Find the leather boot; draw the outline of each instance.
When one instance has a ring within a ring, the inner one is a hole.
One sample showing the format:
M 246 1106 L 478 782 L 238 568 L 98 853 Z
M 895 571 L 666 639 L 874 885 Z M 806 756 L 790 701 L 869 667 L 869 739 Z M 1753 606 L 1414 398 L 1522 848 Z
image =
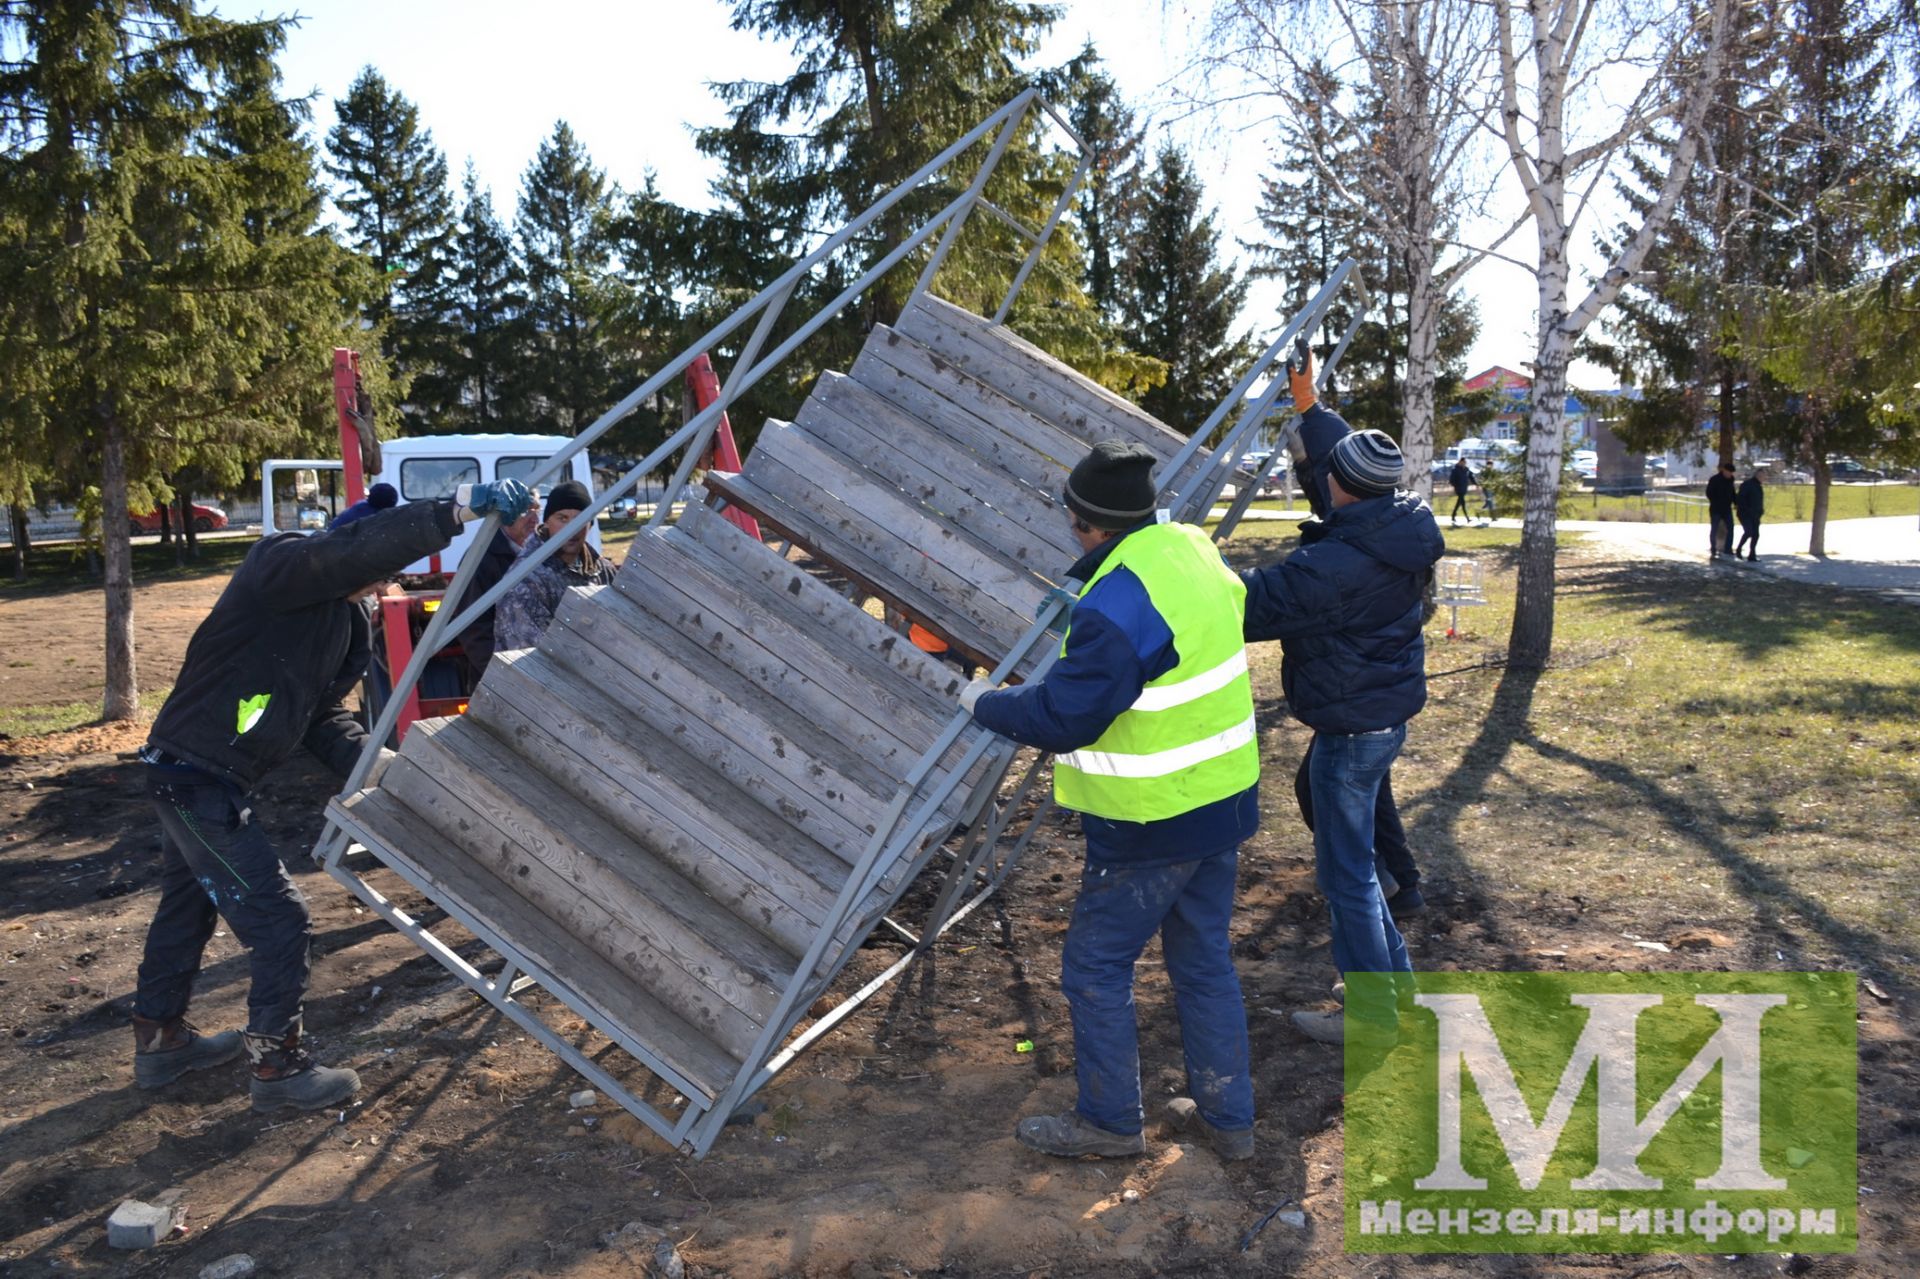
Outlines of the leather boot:
M 340 1103 L 359 1090 L 359 1078 L 353 1070 L 318 1066 L 300 1045 L 301 1031 L 298 1022 L 285 1038 L 247 1033 L 242 1037 L 254 1068 L 250 1088 L 252 1108 L 256 1113 L 270 1113 L 281 1109 L 316 1110 Z
M 237 1058 L 244 1049 L 239 1032 L 229 1031 L 210 1036 L 202 1035 L 182 1017 L 165 1020 L 147 1019 L 136 1014 L 133 1018 L 135 1037 L 135 1083 L 141 1089 L 152 1089 L 172 1083 L 187 1073 L 227 1063 Z

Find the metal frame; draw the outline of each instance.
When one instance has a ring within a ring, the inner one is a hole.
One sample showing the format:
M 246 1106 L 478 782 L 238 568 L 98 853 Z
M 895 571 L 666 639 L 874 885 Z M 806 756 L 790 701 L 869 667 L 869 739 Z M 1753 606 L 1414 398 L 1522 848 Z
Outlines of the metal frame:
M 860 855 L 735 1078 L 710 1100 L 685 1077 L 457 901 L 440 901 L 430 877 L 364 827 L 343 802 L 359 790 L 441 637 L 463 628 L 563 545 L 557 538 L 515 564 L 500 582 L 458 611 L 436 611 L 337 798 L 330 805 L 314 858 L 336 879 L 479 994 L 668 1141 L 700 1157 L 709 1149 L 738 1106 L 899 973 L 1002 884 L 1053 805 L 1049 799 L 998 863 L 993 856 L 1047 757 L 1036 757 L 1011 797 L 993 804 L 1018 748 L 974 725 L 970 713 L 959 709 L 907 777 Z M 1031 88 L 1018 95 L 805 257 L 551 456 L 530 481 L 539 484 L 754 316 L 758 317 L 715 400 L 596 498 L 582 515 L 591 521 L 681 448 L 685 452 L 648 525 L 655 527 L 686 493 L 692 471 L 728 406 L 874 283 L 943 230 L 904 306 L 910 309 L 927 293 L 1013 138 L 1041 110 L 1069 136 L 1082 158 L 1038 235 L 1016 228 L 1032 242 L 992 322 L 1002 323 L 1091 167 L 1091 151 L 1056 110 Z M 889 924 L 910 946 L 908 954 L 795 1039 L 785 1043 L 809 1007 L 859 952 L 858 937 L 840 938 L 887 871 L 905 859 L 931 857 L 927 836 L 940 809 L 976 768 L 984 764 L 961 844 L 918 938 L 880 912 L 872 922 Z M 991 148 L 969 186 L 763 357 L 785 305 L 803 278 L 891 208 L 997 129 Z M 1214 464 L 1265 418 L 1284 380 L 1279 377 L 1243 415 L 1211 457 L 1200 456 L 1203 443 L 1293 340 L 1319 321 L 1353 266 L 1346 261 L 1166 468 L 1161 492 L 1183 519 L 1205 513 L 1226 477 Z M 668 1113 L 641 1100 L 515 998 L 529 981 L 545 988 L 684 1098 L 679 1113 Z M 342 863 L 354 839 L 506 959 L 506 969 L 491 981 Z M 1040 679 L 1058 656 L 1049 635 L 1064 623 L 1077 582 L 1050 596 L 1026 633 L 993 669 L 990 679 L 1003 682 L 1041 643 L 1051 648 L 1026 678 Z M 448 598 L 462 598 L 500 519 L 489 514 L 448 588 Z M 951 768 L 939 763 L 956 744 L 965 748 Z M 985 886 L 957 907 L 961 893 L 978 878 Z

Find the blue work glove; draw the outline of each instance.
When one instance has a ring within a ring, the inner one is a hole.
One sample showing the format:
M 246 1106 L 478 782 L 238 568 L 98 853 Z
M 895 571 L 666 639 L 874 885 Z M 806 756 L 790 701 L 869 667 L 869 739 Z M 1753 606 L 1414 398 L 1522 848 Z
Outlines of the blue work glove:
M 463 484 L 457 487 L 455 498 L 456 515 L 463 522 L 469 522 L 492 513 L 498 513 L 503 523 L 511 523 L 527 511 L 533 503 L 533 492 L 524 484 L 512 478 L 491 483 Z
M 1078 599 L 1077 594 L 1055 586 L 1047 591 L 1036 611 L 1036 618 L 1045 612 L 1057 602 L 1065 605 L 1064 609 L 1049 626 L 1048 630 L 1062 630 L 1070 619 L 1072 610 Z

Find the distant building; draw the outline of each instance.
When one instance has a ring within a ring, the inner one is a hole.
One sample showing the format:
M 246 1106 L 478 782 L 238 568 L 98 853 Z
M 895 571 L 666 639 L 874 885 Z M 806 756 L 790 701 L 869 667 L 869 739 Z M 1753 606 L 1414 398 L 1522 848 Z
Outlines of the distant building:
M 1645 487 L 1645 457 L 1627 448 L 1608 426 L 1621 399 L 1638 397 L 1632 388 L 1570 392 L 1565 399 L 1566 450 L 1593 450 L 1596 455 L 1595 487 L 1600 491 L 1639 491 Z M 1462 388 L 1469 391 L 1490 390 L 1497 392 L 1497 414 L 1479 432 L 1487 440 L 1518 440 L 1531 408 L 1531 377 L 1502 366 L 1494 366 L 1466 380 Z M 1590 410 L 1589 401 L 1598 407 Z

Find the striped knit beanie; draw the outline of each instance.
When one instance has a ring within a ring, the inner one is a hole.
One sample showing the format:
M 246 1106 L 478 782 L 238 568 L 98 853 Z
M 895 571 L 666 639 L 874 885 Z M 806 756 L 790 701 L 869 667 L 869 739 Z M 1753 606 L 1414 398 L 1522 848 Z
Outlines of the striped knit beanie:
M 1398 487 L 1404 468 L 1402 454 L 1392 438 L 1376 428 L 1349 432 L 1334 445 L 1330 460 L 1331 470 L 1345 490 L 1357 499 L 1391 494 Z

